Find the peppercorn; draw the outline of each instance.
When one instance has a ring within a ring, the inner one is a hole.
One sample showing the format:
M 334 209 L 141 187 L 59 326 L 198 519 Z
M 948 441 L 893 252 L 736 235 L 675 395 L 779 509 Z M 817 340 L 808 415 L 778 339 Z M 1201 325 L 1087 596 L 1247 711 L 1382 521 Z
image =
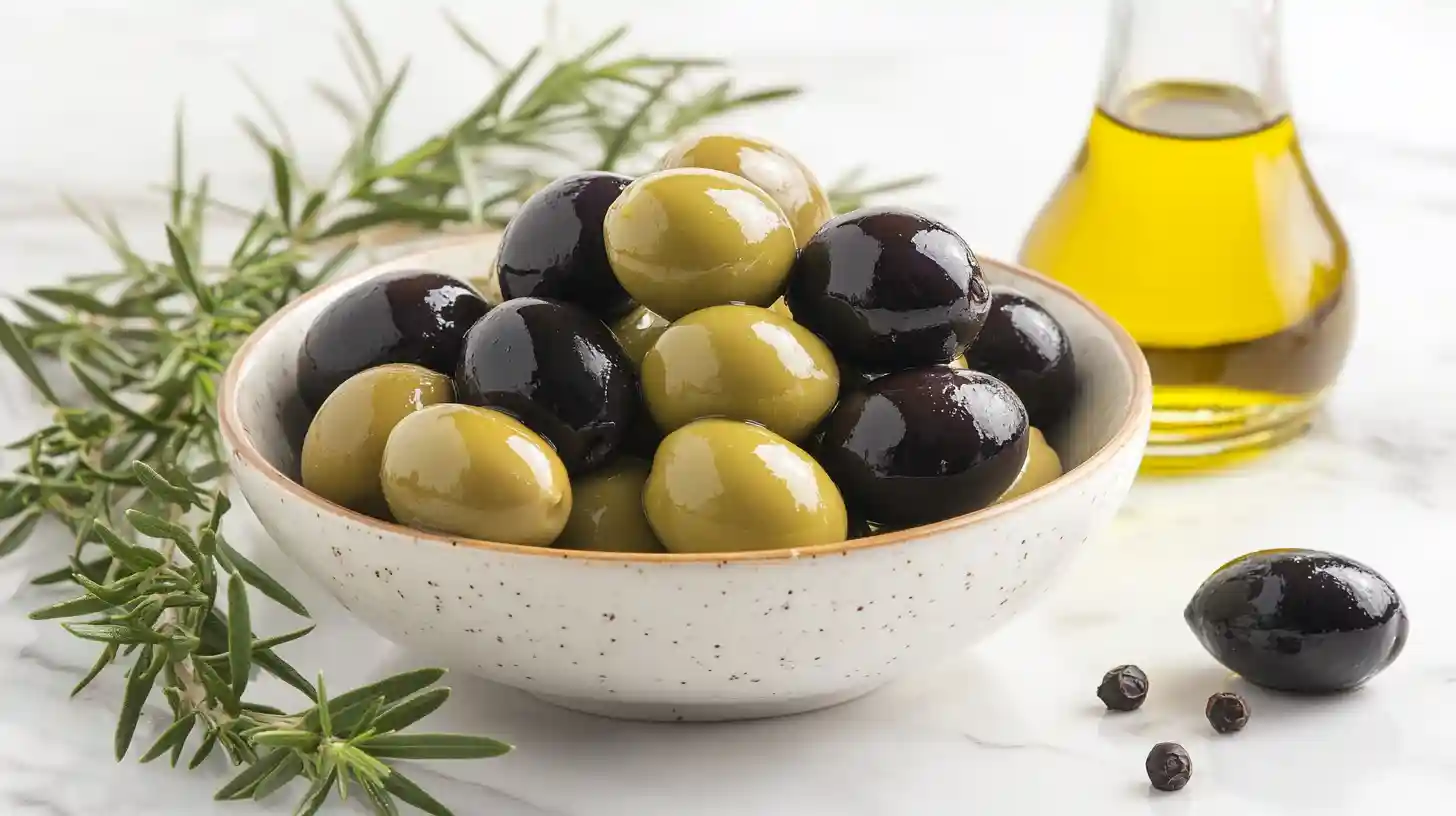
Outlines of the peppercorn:
M 1180 791 L 1189 781 L 1191 774 L 1191 760 L 1186 750 L 1178 743 L 1165 742 L 1154 745 L 1145 762 L 1146 772 L 1153 787 L 1161 791 Z
M 1238 694 L 1231 692 L 1219 692 L 1210 696 L 1207 701 L 1205 711 L 1206 717 L 1216 732 L 1223 734 L 1241 731 L 1248 722 L 1250 711 L 1247 701 Z
M 1129 711 L 1137 709 L 1142 705 L 1147 695 L 1149 684 L 1146 674 L 1135 665 L 1122 665 L 1109 670 L 1104 676 L 1097 690 L 1097 695 L 1108 710 Z

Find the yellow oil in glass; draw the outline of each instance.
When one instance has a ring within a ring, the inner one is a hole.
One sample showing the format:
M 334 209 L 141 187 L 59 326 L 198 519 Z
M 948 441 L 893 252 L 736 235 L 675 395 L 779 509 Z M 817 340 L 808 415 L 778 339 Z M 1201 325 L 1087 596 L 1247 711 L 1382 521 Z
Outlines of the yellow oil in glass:
M 1267 113 L 1256 96 L 1226 85 L 1164 82 L 1127 95 L 1114 110 L 1097 109 L 1077 159 L 1028 232 L 1021 254 L 1022 263 L 1072 286 L 1116 318 L 1142 346 L 1154 379 L 1154 421 L 1145 470 L 1201 470 L 1244 458 L 1304 433 L 1314 409 L 1342 366 L 1353 328 L 1353 294 L 1347 243 L 1306 167 L 1291 118 Z

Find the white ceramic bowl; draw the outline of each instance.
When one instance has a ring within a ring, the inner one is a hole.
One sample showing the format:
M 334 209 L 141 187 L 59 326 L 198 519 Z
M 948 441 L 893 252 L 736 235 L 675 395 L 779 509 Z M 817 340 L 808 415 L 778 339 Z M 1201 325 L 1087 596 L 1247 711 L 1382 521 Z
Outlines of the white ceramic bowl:
M 311 494 L 296 483 L 297 451 L 308 419 L 295 388 L 296 353 L 307 328 L 324 307 L 371 275 L 402 268 L 426 268 L 471 278 L 490 267 L 495 241 L 473 238 L 402 258 L 330 284 L 283 309 L 249 339 L 228 369 L 219 406 L 237 483 L 266 530 L 290 556 L 372 629 L 434 661 L 518 688 L 565 707 L 611 716 L 659 720 L 723 720 L 802 712 L 853 699 L 899 676 L 958 653 L 1008 621 L 1050 587 L 1071 553 L 1111 519 L 1134 479 L 1150 427 L 1151 386 L 1145 361 L 1131 338 L 1109 318 L 1065 288 L 1019 268 L 988 260 L 983 267 L 991 282 L 1015 285 L 1049 309 L 1070 332 L 1079 369 L 1079 396 L 1065 431 L 1051 440 L 1069 469 L 1061 479 L 1000 506 L 915 529 L 836 545 L 792 550 L 697 556 L 584 553 L 501 544 L 428 534 L 353 513 Z

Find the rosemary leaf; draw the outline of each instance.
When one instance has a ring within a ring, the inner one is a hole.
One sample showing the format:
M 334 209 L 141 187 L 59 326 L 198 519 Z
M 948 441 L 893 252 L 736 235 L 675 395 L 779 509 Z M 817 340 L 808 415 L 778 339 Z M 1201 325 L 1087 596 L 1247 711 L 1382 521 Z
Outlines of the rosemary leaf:
M 213 795 L 216 800 L 227 800 L 247 798 L 251 795 L 253 789 L 261 780 L 293 754 L 291 750 L 277 749 L 261 756 L 257 761 L 237 774 Z
M 432 713 L 442 705 L 450 696 L 450 689 L 444 686 L 423 691 L 402 700 L 381 712 L 370 726 L 376 733 L 381 734 L 404 729 Z
M 104 648 L 91 668 L 71 690 L 70 696 L 74 697 L 87 687 L 115 658 L 119 647 L 113 643 Z
M 274 793 L 303 772 L 304 765 L 301 755 L 294 751 L 290 751 L 288 756 L 261 779 L 253 789 L 251 796 L 256 800 L 261 800 Z
M 306 752 L 312 752 L 318 747 L 321 737 L 315 732 L 287 729 L 272 729 L 259 732 L 251 738 L 256 744 L 270 747 L 294 749 Z
M 128 678 L 114 738 L 114 751 L 117 761 L 124 757 L 130 745 L 144 705 L 163 666 L 164 653 L 148 645 L 142 648 Z
M 250 617 L 246 585 L 239 575 L 234 575 L 228 580 L 229 626 L 229 664 L 232 680 L 232 693 L 240 700 L 248 683 L 252 662 L 253 636 L 251 630 Z
M 15 328 L 4 316 L 0 314 L 0 346 L 11 358 L 22 373 L 42 395 L 52 404 L 61 404 L 37 366 L 27 346 L 16 332 Z
M 309 614 L 304 605 L 272 577 L 229 545 L 222 536 L 217 536 L 216 543 L 218 553 L 225 566 L 229 566 L 249 584 L 277 603 L 298 615 L 308 618 Z
M 62 626 L 72 634 L 83 639 L 106 643 L 126 645 L 131 644 L 157 644 L 167 642 L 168 637 L 146 628 L 119 624 L 85 623 L 75 624 L 67 623 Z
M 166 479 L 147 463 L 138 461 L 133 466 L 133 473 L 144 488 L 166 501 L 186 509 L 202 505 L 195 490 L 188 490 L 174 484 Z
M 89 595 L 63 601 L 28 613 L 31 620 L 45 620 L 79 616 L 103 611 L 113 608 L 114 604 L 106 600 Z
M 432 816 L 455 816 L 447 807 L 431 796 L 406 776 L 396 767 L 392 766 L 390 774 L 384 778 L 384 787 L 397 798 Z
M 313 685 L 306 679 L 292 666 L 270 649 L 255 649 L 252 658 L 253 662 L 265 671 L 309 697 L 315 696 L 316 691 Z
M 195 714 L 188 712 L 182 717 L 173 722 L 157 739 L 144 755 L 140 759 L 140 763 L 149 763 L 178 746 L 184 743 L 195 726 L 196 720 Z
M 327 775 L 318 777 L 300 802 L 293 816 L 312 816 L 322 805 L 329 795 L 331 788 L 338 776 L 337 770 L 331 770 Z
M 315 625 L 311 625 L 297 630 L 273 637 L 255 640 L 252 647 L 254 651 L 270 649 L 277 646 L 296 640 L 314 631 Z
M 215 730 L 209 730 L 205 735 L 198 749 L 188 764 L 188 770 L 196 769 L 203 763 L 215 747 L 218 739 L 218 732 Z
M 329 713 L 337 714 L 351 706 L 379 695 L 388 704 L 433 685 L 444 676 L 446 670 L 438 668 L 422 668 L 391 676 L 334 697 L 328 704 Z M 321 721 L 320 710 L 317 705 L 304 715 L 302 728 L 318 727 Z
M 361 746 L 372 756 L 383 759 L 463 759 L 488 758 L 502 755 L 513 750 L 510 745 L 485 737 L 461 734 L 409 733 L 380 735 L 361 741 Z
M 380 784 L 364 779 L 359 783 L 377 816 L 397 816 L 398 810 L 394 803 L 392 798 L 385 788 Z
M 30 537 L 43 515 L 43 511 L 37 508 L 21 516 L 19 520 L 12 525 L 3 538 L 0 538 L 0 558 L 16 549 Z
M 270 147 L 268 151 L 270 161 L 276 201 L 280 218 L 285 228 L 291 228 L 293 224 L 292 213 L 293 194 L 291 188 L 291 173 L 287 160 L 277 147 Z

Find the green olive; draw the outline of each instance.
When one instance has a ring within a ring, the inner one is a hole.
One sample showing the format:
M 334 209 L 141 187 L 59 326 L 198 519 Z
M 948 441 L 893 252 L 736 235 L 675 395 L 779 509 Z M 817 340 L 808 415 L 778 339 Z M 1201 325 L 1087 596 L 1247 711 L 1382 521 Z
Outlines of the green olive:
M 1039 429 L 1032 426 L 1029 430 L 1027 456 L 1022 468 L 1015 480 L 998 499 L 996 503 L 1008 501 L 1049 483 L 1063 475 L 1062 464 L 1057 453 L 1049 444 Z
M 414 364 L 387 364 L 364 370 L 346 380 L 327 397 L 309 425 L 302 448 L 300 469 L 304 488 L 343 507 L 380 518 L 390 518 L 379 480 L 380 466 L 388 435 L 403 418 L 426 407 L 454 399 L 450 377 Z
M 722 419 L 703 419 L 689 424 L 668 435 L 657 451 L 645 489 L 644 506 L 649 523 L 664 546 L 673 553 L 712 553 L 802 547 L 845 541 L 848 523 L 845 505 L 838 489 L 813 457 L 785 439 L 757 425 Z
M 666 319 L 642 306 L 638 306 L 611 324 L 610 328 L 623 350 L 636 368 L 640 370 L 643 358 L 656 340 L 670 324 Z
M 744 178 L 766 192 L 780 207 L 787 216 L 799 246 L 803 246 L 818 228 L 834 215 L 825 191 L 813 174 L 801 161 L 780 147 L 762 139 L 727 133 L 717 133 L 688 138 L 669 149 L 659 163 L 660 169 L 690 167 L 714 169 Z
M 642 396 L 656 424 L 667 433 L 699 418 L 716 417 L 755 422 L 793 442 L 803 440 L 833 407 L 838 397 L 839 372 L 831 352 L 821 340 L 806 329 L 768 309 L 753 306 L 727 305 L 705 308 L 676 321 L 662 333 L 643 360 L 641 375 Z
M 766 193 L 744 179 L 714 169 L 684 168 L 650 173 L 632 182 L 609 208 L 604 221 L 605 246 L 609 262 L 619 282 L 638 303 L 671 321 L 704 307 L 728 303 L 768 306 L 782 291 L 797 250 L 792 228 L 782 210 Z
M 549 546 L 563 530 L 572 507 L 572 491 L 564 465 L 547 442 L 510 416 L 491 409 L 454 404 L 431 407 L 403 418 L 389 436 L 379 474 L 390 510 L 401 523 L 420 529 L 504 543 Z
M 577 479 L 572 486 L 572 509 L 565 528 L 556 541 L 557 548 L 605 552 L 665 553 L 648 523 L 643 508 L 644 485 L 651 469 L 648 462 L 630 457 L 621 457 L 612 463 Z

